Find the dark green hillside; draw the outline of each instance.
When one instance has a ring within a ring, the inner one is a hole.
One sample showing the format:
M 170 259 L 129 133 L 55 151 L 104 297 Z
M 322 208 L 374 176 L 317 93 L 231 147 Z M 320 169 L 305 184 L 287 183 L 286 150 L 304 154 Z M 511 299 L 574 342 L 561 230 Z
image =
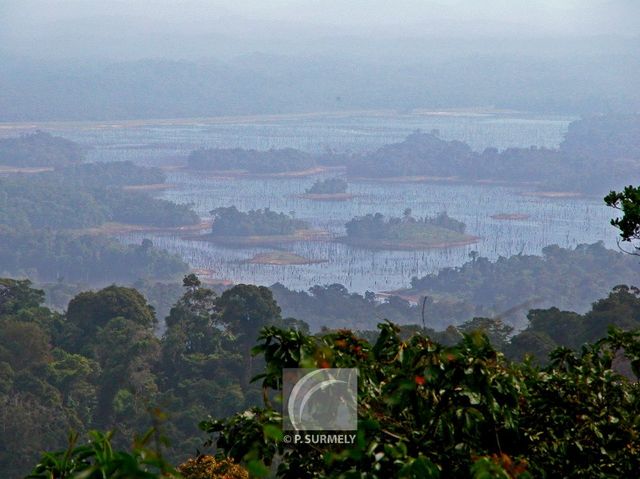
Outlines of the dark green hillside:
M 46 132 L 39 131 L 14 138 L 0 139 L 0 166 L 31 167 L 55 167 L 66 166 L 80 163 L 84 158 L 84 149 L 78 144 L 60 137 L 53 136 Z
M 157 249 L 147 240 L 141 245 L 124 245 L 106 237 L 107 232 L 102 236 L 86 236 L 89 228 L 99 227 L 111 222 L 132 224 L 155 228 L 168 228 L 196 224 L 201 220 L 190 207 L 155 198 L 143 192 L 126 191 L 123 186 L 165 181 L 160 170 L 140 167 L 127 162 L 117 163 L 75 165 L 37 174 L 11 175 L 0 178 L 0 273 L 22 276 L 28 276 L 41 281 L 54 281 L 64 277 L 67 281 L 103 284 L 107 281 L 134 281 L 140 278 L 173 279 L 187 271 L 187 265 L 178 257 Z

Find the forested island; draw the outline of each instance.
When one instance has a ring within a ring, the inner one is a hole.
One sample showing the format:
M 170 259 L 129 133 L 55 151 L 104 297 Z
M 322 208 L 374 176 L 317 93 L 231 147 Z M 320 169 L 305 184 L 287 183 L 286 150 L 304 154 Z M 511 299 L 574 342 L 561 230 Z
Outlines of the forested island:
M 437 129 L 428 133 L 417 130 L 401 142 L 385 145 L 372 152 L 347 154 L 332 152 L 315 155 L 294 148 L 274 149 L 264 151 L 241 149 L 200 149 L 190 152 L 187 163 L 189 169 L 199 171 L 280 175 L 313 172 L 323 168 L 345 167 L 350 180 L 373 179 L 383 181 L 449 181 L 516 184 L 530 188 L 534 192 L 551 195 L 603 195 L 612 187 L 621 188 L 629 182 L 640 181 L 640 174 L 634 177 L 635 171 L 640 171 L 640 114 L 596 116 L 573 121 L 570 125 L 564 139 L 557 149 L 533 146 L 526 148 L 508 148 L 501 151 L 492 146 L 478 152 L 462 141 L 442 139 Z M 346 191 L 339 177 L 320 180 L 303 194 L 306 199 L 346 199 Z
M 351 198 L 354 196 L 347 192 L 348 184 L 346 180 L 337 177 L 335 178 L 328 178 L 315 181 L 313 185 L 305 190 L 305 193 L 300 197 L 307 199 L 325 201 L 343 201 Z
M 160 176 L 158 171 L 147 172 L 145 168 L 129 164 L 109 163 L 105 164 L 86 164 L 81 167 L 27 175 L 0 178 L 0 223 L 14 228 L 25 227 L 35 228 L 78 229 L 96 226 L 108 222 L 117 222 L 162 227 L 172 227 L 199 223 L 199 217 L 187 206 L 152 197 L 142 192 L 125 191 L 121 186 L 141 183 Z M 126 169 L 129 174 L 123 174 Z
M 507 148 L 504 152 L 492 147 L 476 153 L 464 142 L 442 140 L 437 132 L 425 133 L 417 130 L 402 142 L 384 146 L 368 154 L 356 156 L 346 165 L 349 176 L 385 179 L 394 178 L 415 178 L 427 180 L 443 179 L 465 181 L 481 181 L 529 184 L 533 188 L 545 191 L 577 192 L 599 195 L 605 193 L 612 187 L 620 187 L 640 179 L 640 174 L 633 173 L 640 170 L 640 115 L 613 115 L 588 118 L 572 122 L 559 149 L 533 147 L 527 148 Z
M 340 240 L 354 246 L 376 249 L 410 249 L 443 248 L 467 245 L 477 242 L 479 238 L 465 234 L 465 224 L 450 217 L 445 213 L 441 213 L 434 217 L 414 218 L 411 214 L 411 209 L 406 209 L 402 217 L 391 217 L 387 219 L 381 213 L 371 214 L 354 218 L 345 224 L 347 235 Z
M 472 252 L 472 260 L 457 268 L 444 268 L 434 274 L 411 279 L 411 288 L 394 292 L 405 297 L 419 298 L 425 296 L 453 299 L 492 308 L 497 312 L 506 311 L 515 306 L 513 297 L 524 303 L 531 302 L 537 306 L 554 306 L 583 312 L 587 310 L 594 298 L 604 294 L 603 289 L 611 289 L 617 284 L 633 284 L 640 273 L 640 265 L 635 258 L 606 248 L 600 243 L 584 244 L 572 249 L 559 248 L 556 244 L 543 248 L 542 256 L 526 255 L 515 255 L 491 261 Z
M 213 225 L 210 233 L 206 235 L 195 236 L 191 238 L 212 241 L 229 245 L 266 245 L 281 242 L 298 241 L 309 237 L 312 233 L 309 229 L 308 223 L 281 212 L 280 213 L 273 211 L 268 208 L 252 210 L 245 212 L 240 211 L 234 206 L 216 208 L 210 212 L 213 218 Z
M 428 133 L 417 130 L 401 142 L 389 144 L 367 153 L 344 154 L 329 151 L 321 155 L 315 155 L 293 148 L 261 151 L 241 149 L 202 149 L 191 152 L 187 164 L 189 169 L 201 171 L 271 174 L 314 172 L 319 168 L 345 167 L 348 178 L 353 180 L 372 179 L 387 181 L 452 181 L 506 184 L 516 184 L 530 188 L 534 192 L 552 195 L 603 195 L 612 187 L 620 188 L 629 182 L 640 181 L 640 174 L 633 176 L 640 168 L 640 114 L 604 115 L 585 118 L 571 122 L 563 140 L 558 148 L 536 147 L 498 149 L 492 146 L 476 152 L 463 141 L 442 139 L 437 129 Z M 319 195 L 337 195 L 333 199 L 346 193 L 340 179 L 321 180 L 302 196 L 312 199 L 324 199 Z
M 191 152 L 188 158 L 187 167 L 194 170 L 217 172 L 245 172 L 257 174 L 264 174 L 294 172 L 301 172 L 318 167 L 315 158 L 310 154 L 293 148 L 273 149 L 262 151 L 237 148 L 230 149 L 218 148 L 201 149 Z

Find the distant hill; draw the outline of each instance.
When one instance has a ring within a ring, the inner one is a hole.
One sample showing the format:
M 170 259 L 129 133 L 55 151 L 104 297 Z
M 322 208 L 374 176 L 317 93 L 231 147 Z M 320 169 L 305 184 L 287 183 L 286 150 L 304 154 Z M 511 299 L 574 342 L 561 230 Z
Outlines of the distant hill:
M 18 167 L 54 167 L 74 165 L 84 161 L 84 149 L 77 143 L 45 132 L 37 131 L 37 132 L 13 138 L 0 139 L 0 165 L 8 165 Z
M 363 57 L 355 59 L 338 55 L 293 57 L 257 53 L 224 61 L 209 60 L 205 61 L 140 60 L 109 63 L 105 61 L 38 63 L 19 58 L 0 58 L 0 121 L 69 120 L 103 120 L 153 118 L 189 118 L 211 116 L 267 114 L 370 109 L 461 108 L 484 106 L 513 110 L 572 114 L 640 110 L 640 99 L 636 85 L 640 83 L 640 66 L 635 42 L 615 47 L 620 54 L 560 53 L 550 58 L 522 53 L 503 55 L 488 51 L 481 55 L 461 55 L 452 51 L 440 58 L 425 57 L 416 52 L 386 59 L 383 63 Z

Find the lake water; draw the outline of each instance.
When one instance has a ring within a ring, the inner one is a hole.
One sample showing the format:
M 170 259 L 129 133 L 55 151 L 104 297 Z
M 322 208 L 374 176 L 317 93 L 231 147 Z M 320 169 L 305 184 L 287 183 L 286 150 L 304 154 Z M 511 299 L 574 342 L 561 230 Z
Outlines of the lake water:
M 401 183 L 351 182 L 348 189 L 356 196 L 347 202 L 317 202 L 297 197 L 319 177 L 277 179 L 209 178 L 178 171 L 170 171 L 167 181 L 175 187 L 159 194 L 163 197 L 181 203 L 191 203 L 204 218 L 214 207 L 235 205 L 242 210 L 267 207 L 289 213 L 337 236 L 344 234 L 344 223 L 354 216 L 377 212 L 398 216 L 409 206 L 415 216 L 433 215 L 443 211 L 467 224 L 467 232 L 482 238 L 479 243 L 467 247 L 421 251 L 370 251 L 332 242 L 303 242 L 281 245 L 281 249 L 312 259 L 327 260 L 320 264 L 284 266 L 248 264 L 247 260 L 269 248 L 229 248 L 169 235 L 131 234 L 118 237 L 125 242 L 139 242 L 145 237 L 152 239 L 156 245 L 180 254 L 192 267 L 210 270 L 219 279 L 268 285 L 279 282 L 296 289 L 306 289 L 315 284 L 341 283 L 355 291 L 384 291 L 407 286 L 412 277 L 425 275 L 444 267 L 461 265 L 473 249 L 492 259 L 522 253 L 539 254 L 544 246 L 554 243 L 564 247 L 601 240 L 615 247 L 615 230 L 607 223 L 612 214 L 599 199 L 547 199 L 523 196 L 524 187 L 438 183 Z M 243 118 L 132 124 L 125 123 L 56 127 L 49 130 L 90 146 L 89 159 L 99 161 L 130 160 L 149 165 L 183 164 L 190 150 L 204 146 L 256 148 L 260 149 L 290 147 L 316 152 L 332 149 L 338 151 L 368 151 L 387 143 L 400 141 L 417 128 L 425 131 L 438 130 L 441 138 L 463 140 L 477 150 L 493 145 L 499 148 L 537 146 L 555 147 L 560 143 L 571 118 L 492 113 L 403 114 L 358 113 L 301 117 Z M 494 220 L 491 214 L 514 213 L 529 215 L 527 220 L 514 221 Z
M 192 267 L 210 270 L 218 279 L 268 285 L 279 282 L 296 289 L 306 289 L 315 284 L 341 283 L 355 291 L 385 291 L 407 286 L 412 278 L 464 263 L 472 249 L 491 259 L 521 253 L 539 254 L 545 245 L 556 244 L 565 247 L 602 240 L 614 248 L 616 234 L 608 221 L 613 212 L 605 207 L 600 199 L 547 199 L 523 196 L 525 188 L 488 185 L 351 182 L 348 189 L 356 196 L 347 202 L 317 202 L 297 197 L 319 177 L 277 179 L 209 178 L 178 171 L 170 171 L 167 182 L 175 186 L 158 194 L 179 203 L 191 203 L 203 218 L 215 207 L 235 205 L 242 210 L 268 207 L 276 211 L 291 212 L 316 228 L 326 230 L 337 236 L 344 234 L 344 223 L 355 216 L 378 212 L 398 216 L 409 206 L 415 216 L 434 215 L 443 211 L 467 224 L 467 233 L 482 237 L 478 244 L 459 248 L 418 251 L 370 251 L 332 242 L 298 242 L 280 247 L 311 259 L 327 260 L 319 264 L 284 266 L 250 264 L 245 262 L 256 254 L 272 250 L 267 248 L 229 248 L 169 235 L 131 234 L 119 236 L 120 241 L 138 243 L 144 238 L 151 238 L 156 245 L 180 254 Z M 181 165 L 191 150 L 201 147 L 238 147 L 259 149 L 292 147 L 314 152 L 327 150 L 358 152 L 372 150 L 384 144 L 400 141 L 417 129 L 425 131 L 438 130 L 441 138 L 463 140 L 479 151 L 491 145 L 500 148 L 537 146 L 558 147 L 572 118 L 500 113 L 439 113 L 417 112 L 403 114 L 373 112 L 332 115 L 210 119 L 206 120 L 45 125 L 41 128 L 77 141 L 89 147 L 89 161 L 129 160 L 148 165 Z M 527 220 L 514 221 L 494 220 L 491 214 L 514 213 L 529 215 Z
M 260 149 L 292 147 L 312 152 L 321 152 L 329 148 L 342 152 L 349 151 L 357 152 L 371 150 L 386 144 L 403 140 L 410 133 L 418 129 L 425 131 L 438 130 L 443 139 L 456 139 L 466 142 L 478 151 L 490 146 L 501 148 L 535 145 L 553 147 L 559 144 L 572 117 L 538 116 L 512 113 L 416 112 L 410 113 L 370 112 L 366 113 L 352 113 L 265 117 L 214 118 L 189 121 L 179 120 L 69 124 L 48 124 L 38 125 L 41 129 L 62 135 L 93 148 L 89 153 L 89 160 L 132 160 L 148 164 L 181 163 L 192 149 L 202 147 L 236 147 Z

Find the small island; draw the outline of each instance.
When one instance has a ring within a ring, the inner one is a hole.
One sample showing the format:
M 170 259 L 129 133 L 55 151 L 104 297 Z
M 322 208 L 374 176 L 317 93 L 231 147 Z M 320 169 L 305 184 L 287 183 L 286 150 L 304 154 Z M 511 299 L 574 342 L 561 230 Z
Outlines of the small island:
M 348 184 L 343 178 L 328 178 L 323 180 L 317 180 L 311 187 L 306 189 L 304 194 L 299 197 L 312 200 L 327 201 L 344 201 L 353 198 L 352 194 L 347 193 Z
M 408 207 L 404 213 L 403 217 L 392 217 L 387 219 L 380 213 L 370 214 L 352 219 L 345 225 L 347 236 L 339 239 L 345 243 L 354 246 L 370 249 L 403 250 L 414 250 L 436 248 L 447 248 L 463 246 L 475 243 L 479 241 L 478 237 L 465 234 L 465 224 L 450 217 L 445 213 L 441 213 L 434 217 L 415 218 L 411 215 L 411 211 Z
M 277 245 L 284 242 L 304 241 L 325 238 L 326 233 L 309 229 L 308 223 L 294 218 L 292 214 L 274 212 L 268 208 L 252 210 L 245 212 L 240 211 L 234 206 L 216 208 L 210 212 L 213 218 L 213 224 L 209 234 L 190 236 L 186 239 L 209 241 L 230 246 L 244 247 L 249 246 L 266 246 Z
M 246 262 L 251 264 L 272 265 L 305 265 L 323 263 L 328 261 L 326 260 L 315 260 L 309 259 L 291 252 L 281 251 L 270 251 L 272 252 L 261 253 L 257 254 Z

